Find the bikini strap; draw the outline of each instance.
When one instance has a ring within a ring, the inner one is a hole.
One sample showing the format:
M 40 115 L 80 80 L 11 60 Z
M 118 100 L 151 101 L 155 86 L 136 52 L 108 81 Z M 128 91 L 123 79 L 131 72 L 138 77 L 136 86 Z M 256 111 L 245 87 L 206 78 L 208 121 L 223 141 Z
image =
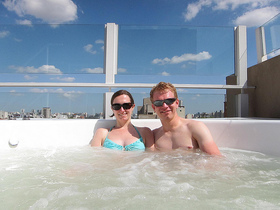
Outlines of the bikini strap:
M 107 138 L 109 134 L 115 126 L 111 127 L 107 134 L 107 135 L 105 139 Z
M 142 139 L 142 137 L 140 133 L 137 128 L 133 125 L 133 126 L 137 132 L 139 136 L 139 139 Z

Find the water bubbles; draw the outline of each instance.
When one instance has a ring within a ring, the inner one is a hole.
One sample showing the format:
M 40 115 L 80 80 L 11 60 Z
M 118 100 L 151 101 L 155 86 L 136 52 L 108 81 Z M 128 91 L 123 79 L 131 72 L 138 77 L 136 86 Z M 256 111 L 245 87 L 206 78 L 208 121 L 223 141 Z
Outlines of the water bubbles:
M 19 141 L 14 139 L 10 139 L 8 142 L 8 143 L 11 149 L 12 148 L 16 148 L 18 146 L 19 142 Z

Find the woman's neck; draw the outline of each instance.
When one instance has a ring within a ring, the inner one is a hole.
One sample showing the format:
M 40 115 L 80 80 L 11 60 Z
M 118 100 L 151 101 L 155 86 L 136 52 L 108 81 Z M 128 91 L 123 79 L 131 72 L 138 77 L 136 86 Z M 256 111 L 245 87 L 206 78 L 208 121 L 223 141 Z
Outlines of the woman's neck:
M 128 127 L 132 126 L 131 121 L 129 120 L 127 121 L 117 121 L 115 127 L 116 128 L 130 128 Z

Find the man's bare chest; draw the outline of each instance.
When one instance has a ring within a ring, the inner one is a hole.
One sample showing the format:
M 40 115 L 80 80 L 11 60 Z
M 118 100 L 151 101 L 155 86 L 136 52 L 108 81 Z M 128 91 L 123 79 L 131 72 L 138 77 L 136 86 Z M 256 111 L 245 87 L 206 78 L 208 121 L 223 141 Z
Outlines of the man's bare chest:
M 184 132 L 165 132 L 161 131 L 155 137 L 155 143 L 157 148 L 173 149 L 182 148 L 192 148 L 194 147 L 192 138 L 191 133 L 186 131 Z

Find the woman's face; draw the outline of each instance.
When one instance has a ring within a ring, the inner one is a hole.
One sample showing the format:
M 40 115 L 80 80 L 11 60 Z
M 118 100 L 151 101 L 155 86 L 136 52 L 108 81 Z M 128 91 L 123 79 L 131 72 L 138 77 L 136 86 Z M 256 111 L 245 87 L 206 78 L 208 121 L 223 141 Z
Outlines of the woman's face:
M 131 101 L 130 96 L 122 94 L 124 95 L 117 96 L 113 101 L 113 105 L 111 107 L 116 118 L 120 120 L 127 120 L 131 119 L 131 115 L 132 115 L 135 104 L 133 104 L 128 110 L 129 105 L 127 105 L 131 103 Z M 112 107 L 115 107 L 119 110 L 116 110 Z M 119 106 L 120 105 L 122 106 Z M 118 109 L 119 108 L 121 109 Z

